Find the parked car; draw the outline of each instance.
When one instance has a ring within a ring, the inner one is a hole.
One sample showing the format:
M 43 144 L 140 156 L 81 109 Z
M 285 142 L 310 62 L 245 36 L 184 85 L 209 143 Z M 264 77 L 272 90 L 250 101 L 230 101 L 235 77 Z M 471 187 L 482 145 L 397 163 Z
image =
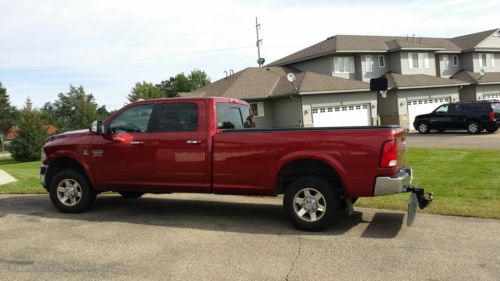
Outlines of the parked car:
M 394 126 L 364 127 L 271 129 L 255 129 L 249 104 L 240 100 L 224 98 L 178 98 L 142 101 L 130 104 L 115 113 L 103 122 L 94 122 L 91 129 L 69 132 L 50 137 L 42 152 L 43 165 L 40 172 L 42 185 L 46 188 L 55 207 L 63 212 L 75 213 L 82 212 L 89 208 L 99 192 L 108 191 L 119 192 L 124 198 L 139 198 L 145 193 L 193 192 L 225 194 L 273 196 L 284 194 L 283 203 L 289 218 L 296 227 L 306 230 L 321 230 L 328 226 L 336 216 L 339 209 L 352 209 L 352 203 L 359 197 L 368 197 L 407 192 L 411 192 L 409 207 L 409 225 L 414 217 L 417 203 L 420 208 L 426 207 L 433 198 L 424 195 L 423 189 L 411 186 L 412 169 L 405 164 L 405 129 Z
M 438 107 L 431 113 L 416 116 L 413 125 L 416 130 L 420 133 L 428 133 L 432 130 L 437 130 L 441 132 L 450 129 L 456 130 L 463 129 L 467 130 L 470 134 L 479 134 L 483 129 L 490 133 L 496 132 L 500 126 L 500 101 L 473 101 L 469 102 L 459 102 L 444 104 Z

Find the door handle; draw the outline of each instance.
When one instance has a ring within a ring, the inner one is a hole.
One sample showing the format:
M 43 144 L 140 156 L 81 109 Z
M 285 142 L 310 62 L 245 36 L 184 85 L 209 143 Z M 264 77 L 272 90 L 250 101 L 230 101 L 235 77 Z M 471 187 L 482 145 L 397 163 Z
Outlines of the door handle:
M 186 143 L 189 144 L 200 144 L 203 142 L 199 140 L 187 140 Z
M 130 144 L 133 145 L 142 145 L 145 143 L 142 141 L 131 141 Z

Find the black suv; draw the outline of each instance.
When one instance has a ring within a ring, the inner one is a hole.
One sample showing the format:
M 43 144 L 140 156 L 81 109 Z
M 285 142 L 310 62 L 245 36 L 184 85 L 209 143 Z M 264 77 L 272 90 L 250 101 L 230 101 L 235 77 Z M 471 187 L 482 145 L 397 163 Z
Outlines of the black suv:
M 420 115 L 416 116 L 413 125 L 416 130 L 420 133 L 429 133 L 431 129 L 436 129 L 441 132 L 447 129 L 465 129 L 472 134 L 479 134 L 484 128 L 487 132 L 494 133 L 500 126 L 500 101 L 476 101 L 472 102 L 460 102 L 444 104 L 438 107 L 432 112 L 428 114 Z

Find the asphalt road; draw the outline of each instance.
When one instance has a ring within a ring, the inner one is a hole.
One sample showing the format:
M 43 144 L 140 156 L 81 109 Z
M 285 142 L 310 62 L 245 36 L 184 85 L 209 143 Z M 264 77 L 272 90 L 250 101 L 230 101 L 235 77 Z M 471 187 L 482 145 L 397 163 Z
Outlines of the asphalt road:
M 355 212 L 350 218 L 345 214 L 335 227 L 320 233 L 308 233 L 295 230 L 287 221 L 277 199 L 193 194 L 173 194 L 175 195 L 152 196 L 136 200 L 126 200 L 114 195 L 100 196 L 91 212 L 73 215 L 57 213 L 46 195 L 0 196 L 0 280 L 269 280 L 497 280 L 500 275 L 500 221 L 419 214 L 413 226 L 407 228 L 404 213 L 381 210 L 355 208 Z
M 410 133 L 407 137 L 407 143 L 409 147 L 418 147 L 441 148 L 447 147 L 448 148 L 477 148 L 500 149 L 500 130 L 493 134 L 485 133 L 484 132 L 478 135 L 472 135 L 468 134 L 464 131 L 446 131 L 442 133 L 433 132 L 429 134 Z

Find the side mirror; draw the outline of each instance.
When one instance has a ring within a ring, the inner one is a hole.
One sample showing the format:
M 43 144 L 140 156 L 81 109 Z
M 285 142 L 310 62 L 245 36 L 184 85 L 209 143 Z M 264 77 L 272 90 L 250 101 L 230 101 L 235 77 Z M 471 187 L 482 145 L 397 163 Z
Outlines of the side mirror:
M 90 129 L 91 132 L 101 135 L 104 134 L 103 130 L 102 121 L 96 121 L 92 122 Z

